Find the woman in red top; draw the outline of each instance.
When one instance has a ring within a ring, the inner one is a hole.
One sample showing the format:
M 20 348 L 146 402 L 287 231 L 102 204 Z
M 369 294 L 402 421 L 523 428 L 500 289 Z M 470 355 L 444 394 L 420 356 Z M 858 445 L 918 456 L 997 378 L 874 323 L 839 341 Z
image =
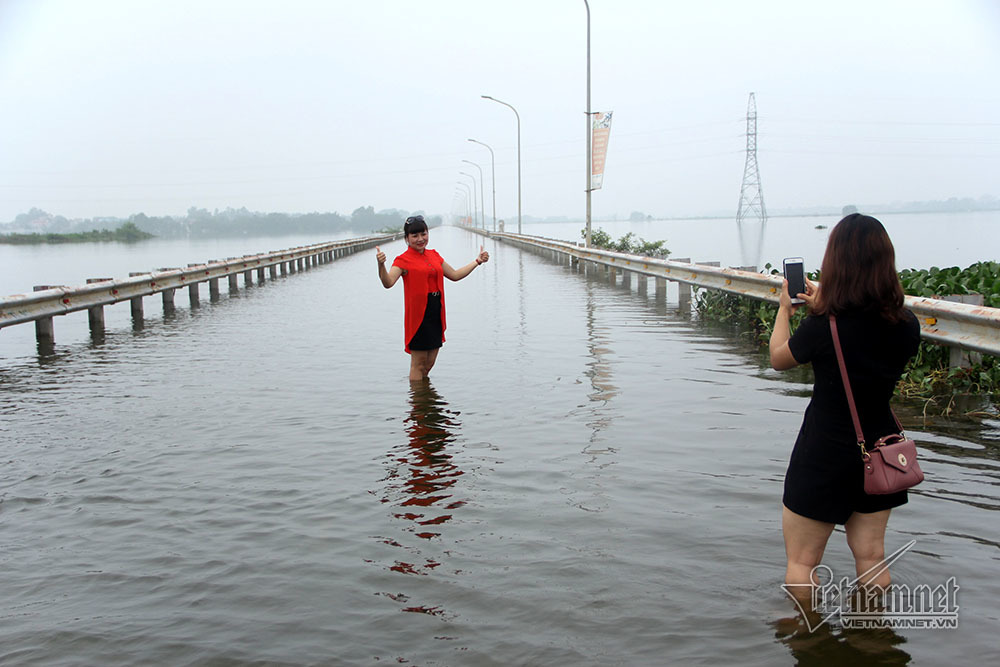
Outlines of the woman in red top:
M 435 250 L 427 248 L 428 238 L 428 229 L 422 215 L 408 217 L 404 225 L 404 236 L 408 247 L 406 251 L 395 259 L 390 270 L 385 267 L 386 255 L 376 246 L 379 278 L 386 289 L 391 288 L 399 278 L 403 277 L 405 306 L 404 329 L 404 350 L 411 355 L 409 379 L 413 381 L 425 379 L 434 365 L 439 349 L 444 341 L 446 325 L 443 278 L 458 281 L 470 274 L 476 267 L 488 261 L 490 255 L 481 248 L 478 257 L 472 262 L 458 269 L 452 268 Z

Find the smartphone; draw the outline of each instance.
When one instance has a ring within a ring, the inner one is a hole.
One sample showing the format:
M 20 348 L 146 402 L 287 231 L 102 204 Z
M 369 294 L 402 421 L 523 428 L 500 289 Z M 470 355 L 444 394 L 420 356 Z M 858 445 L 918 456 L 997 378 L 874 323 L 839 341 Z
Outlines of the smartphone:
M 793 304 L 801 304 L 805 302 L 794 295 L 801 293 L 806 293 L 803 259 L 800 257 L 788 258 L 783 259 L 784 276 L 788 283 L 788 291 Z

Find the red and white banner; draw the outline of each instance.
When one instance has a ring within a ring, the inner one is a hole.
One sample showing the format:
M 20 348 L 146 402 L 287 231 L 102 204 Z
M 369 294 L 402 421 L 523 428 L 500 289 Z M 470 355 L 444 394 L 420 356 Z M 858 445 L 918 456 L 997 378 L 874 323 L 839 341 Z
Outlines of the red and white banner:
M 601 189 L 602 184 L 612 117 L 612 111 L 607 112 L 594 112 L 592 121 L 591 181 L 591 190 Z

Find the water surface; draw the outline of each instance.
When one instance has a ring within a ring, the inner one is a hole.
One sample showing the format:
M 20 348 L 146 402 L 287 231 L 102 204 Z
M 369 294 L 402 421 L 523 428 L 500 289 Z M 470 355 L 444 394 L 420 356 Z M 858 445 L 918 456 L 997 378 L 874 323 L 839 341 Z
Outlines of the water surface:
M 993 635 L 1000 615 L 996 513 L 1000 505 L 1000 422 L 922 420 L 920 404 L 899 410 L 919 444 L 927 480 L 890 522 L 887 547 L 918 543 L 894 568 L 897 583 L 937 585 L 954 575 L 961 586 L 959 629 L 847 632 L 837 629 L 792 636 L 794 610 L 779 588 L 785 562 L 779 522 L 782 476 L 811 388 L 809 371 L 775 373 L 757 347 L 730 330 L 702 325 L 649 295 L 488 240 L 492 260 L 461 283 L 447 285 L 448 337 L 429 384 L 410 385 L 402 342 L 402 287 L 384 291 L 377 279 L 373 250 L 190 308 L 179 295 L 177 313 L 165 317 L 149 298 L 144 326 L 133 328 L 126 304 L 108 308 L 107 335 L 91 340 L 83 313 L 56 319 L 56 349 L 39 355 L 30 325 L 0 331 L 0 664 L 35 664 L 627 665 L 736 663 L 745 665 L 982 663 L 998 656 Z M 432 229 L 431 244 L 455 267 L 473 259 L 482 240 L 462 229 Z M 841 531 L 833 536 L 825 562 L 838 574 L 854 569 Z M 404 249 L 398 241 L 384 248 L 391 257 Z

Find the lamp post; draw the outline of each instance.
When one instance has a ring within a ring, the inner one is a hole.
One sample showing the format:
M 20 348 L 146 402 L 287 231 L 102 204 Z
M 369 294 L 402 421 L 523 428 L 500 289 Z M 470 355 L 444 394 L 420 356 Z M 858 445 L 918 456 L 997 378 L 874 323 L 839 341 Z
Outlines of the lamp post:
M 457 189 L 456 188 L 455 195 L 455 204 L 456 206 L 463 203 L 467 204 L 465 207 L 468 211 L 467 199 L 467 195 L 463 192 Z
M 456 184 L 464 188 L 465 188 L 466 202 L 468 211 L 470 204 L 473 200 L 473 196 L 468 184 L 462 181 L 457 181 Z M 471 221 L 472 217 L 471 211 L 470 210 L 468 217 Z
M 463 220 L 468 220 L 468 197 L 466 193 L 460 190 L 456 189 L 456 197 L 457 203 L 460 207 L 459 210 L 461 213 L 461 208 L 466 208 L 466 216 L 464 216 Z M 460 206 L 464 203 L 464 207 Z M 465 224 L 464 222 L 461 224 Z
M 517 143 L 518 165 L 518 234 L 522 234 L 521 223 L 522 225 L 521 206 L 521 161 L 520 138 L 520 120 L 518 112 L 512 105 L 487 95 L 482 95 L 481 97 L 498 103 L 508 107 L 514 112 L 517 120 Z
M 482 145 L 488 149 L 491 155 L 491 170 L 492 192 L 493 225 L 493 231 L 497 232 L 496 225 L 495 198 L 495 163 L 493 150 L 489 145 L 471 138 L 467 141 Z
M 591 245 L 591 214 L 592 180 L 591 176 L 592 162 L 592 124 L 591 101 L 591 78 L 590 73 L 591 69 L 590 54 L 590 15 L 589 2 L 584 0 L 587 16 L 587 45 L 586 68 L 587 72 L 586 91 L 586 112 L 585 116 L 586 122 L 586 159 L 587 163 L 585 172 L 586 180 L 586 212 L 585 245 L 588 249 Z
M 485 219 L 484 221 L 485 213 L 485 203 L 483 191 L 483 173 L 481 168 L 477 163 L 464 159 L 461 161 L 470 164 L 476 167 L 480 175 L 479 183 L 480 187 L 480 220 L 482 229 L 486 232 Z
M 472 195 L 473 201 L 474 215 L 477 215 L 475 190 L 476 188 L 476 180 L 474 175 L 469 173 L 460 171 L 459 173 L 470 178 L 472 182 Z M 473 222 L 473 226 L 479 226 L 474 217 Z

